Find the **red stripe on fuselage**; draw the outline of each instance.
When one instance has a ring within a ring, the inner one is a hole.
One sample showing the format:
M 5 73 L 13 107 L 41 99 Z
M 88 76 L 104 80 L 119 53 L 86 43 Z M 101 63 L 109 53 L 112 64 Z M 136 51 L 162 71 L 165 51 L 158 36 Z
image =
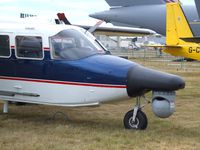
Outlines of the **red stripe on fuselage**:
M 46 47 L 42 48 L 45 50 L 43 51 L 50 51 L 50 48 Z
M 0 76 L 0 79 L 11 80 L 20 81 L 35 82 L 45 83 L 60 84 L 70 85 L 83 86 L 91 86 L 96 87 L 111 88 L 125 88 L 128 86 L 124 85 L 118 85 L 102 84 L 87 83 L 75 82 L 60 81 L 52 80 L 46 80 L 36 79 L 26 78 L 10 77 Z
M 43 50 L 46 51 L 50 51 L 50 48 L 46 47 L 44 47 Z M 15 46 L 11 46 L 11 49 L 15 49 Z

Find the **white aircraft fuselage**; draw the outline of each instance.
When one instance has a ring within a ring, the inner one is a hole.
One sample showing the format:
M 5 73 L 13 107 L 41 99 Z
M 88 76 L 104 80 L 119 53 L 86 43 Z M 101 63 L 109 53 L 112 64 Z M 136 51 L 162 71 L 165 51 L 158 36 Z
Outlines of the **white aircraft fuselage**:
M 158 117 L 169 117 L 174 111 L 174 105 L 175 99 L 167 95 L 174 95 L 174 91 L 185 87 L 185 82 L 178 76 L 149 69 L 128 60 L 114 56 L 106 54 L 104 48 L 98 43 L 94 37 L 81 28 L 69 25 L 41 25 L 28 24 L 0 23 L 0 99 L 5 101 L 4 110 L 7 111 L 7 102 L 10 101 L 52 105 L 73 107 L 97 105 L 102 102 L 124 100 L 134 97 L 139 97 L 150 91 L 156 92 L 153 99 L 155 111 L 160 110 L 163 112 L 157 112 Z M 128 125 L 136 123 L 132 121 L 132 116 L 128 115 L 125 120 L 126 128 L 146 129 L 146 123 L 142 126 Z M 139 104 L 133 118 L 137 117 L 137 113 L 141 108 Z M 163 110 L 163 106 L 170 107 L 165 113 Z M 164 105 L 159 103 L 164 101 Z

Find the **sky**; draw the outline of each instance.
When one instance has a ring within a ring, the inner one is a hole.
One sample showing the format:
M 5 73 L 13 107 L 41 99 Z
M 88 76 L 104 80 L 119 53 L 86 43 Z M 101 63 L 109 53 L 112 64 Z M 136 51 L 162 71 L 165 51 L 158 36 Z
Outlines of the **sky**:
M 0 12 L 1 18 L 6 18 L 7 16 L 11 17 L 18 18 L 20 13 L 28 13 L 39 16 L 42 18 L 50 19 L 55 18 L 57 13 L 60 12 L 64 12 L 72 24 L 79 24 L 90 25 L 95 24 L 98 20 L 88 17 L 89 14 L 109 9 L 109 7 L 105 0 L 0 0 Z M 193 0 L 182 0 L 180 1 L 184 4 L 193 4 Z

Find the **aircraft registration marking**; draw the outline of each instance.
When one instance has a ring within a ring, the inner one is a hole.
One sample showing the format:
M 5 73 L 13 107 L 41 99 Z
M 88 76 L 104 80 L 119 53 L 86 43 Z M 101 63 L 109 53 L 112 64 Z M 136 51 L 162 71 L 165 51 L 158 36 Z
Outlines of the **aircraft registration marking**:
M 200 47 L 194 47 L 196 48 L 190 47 L 189 48 L 188 52 L 191 53 L 200 53 Z

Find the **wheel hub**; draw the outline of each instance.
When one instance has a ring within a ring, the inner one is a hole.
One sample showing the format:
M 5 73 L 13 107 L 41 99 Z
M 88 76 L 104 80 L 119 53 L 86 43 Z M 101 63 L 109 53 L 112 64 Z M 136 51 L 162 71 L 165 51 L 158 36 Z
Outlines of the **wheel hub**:
M 139 122 L 138 118 L 135 118 L 135 121 L 134 121 L 132 116 L 129 120 L 129 126 L 130 124 L 131 128 L 133 128 L 137 129 L 139 124 Z

